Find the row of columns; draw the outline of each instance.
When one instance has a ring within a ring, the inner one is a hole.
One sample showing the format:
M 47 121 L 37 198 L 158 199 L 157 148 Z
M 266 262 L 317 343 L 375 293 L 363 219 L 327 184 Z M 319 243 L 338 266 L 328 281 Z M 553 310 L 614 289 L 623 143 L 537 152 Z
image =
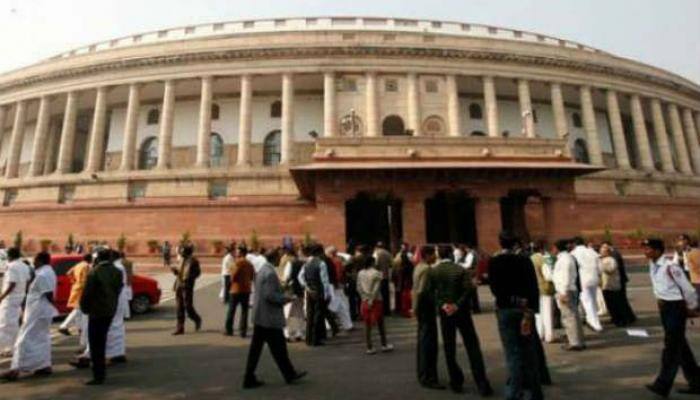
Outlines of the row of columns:
M 694 170 L 700 174 L 700 149 L 696 127 L 700 120 L 690 109 L 679 110 L 677 105 L 670 103 L 665 106 L 670 127 L 666 126 L 663 108 L 660 99 L 650 98 L 652 122 L 664 172 L 675 172 L 667 128 L 669 128 L 677 148 L 679 166 L 682 173 L 692 175 Z M 85 172 L 97 172 L 103 164 L 106 126 L 108 87 L 97 87 Z M 55 172 L 60 174 L 71 173 L 78 110 L 79 92 L 72 91 L 67 93 Z M 175 94 L 175 80 L 165 80 L 164 85 L 158 141 L 158 169 L 171 169 Z M 210 167 L 210 146 L 211 116 L 214 76 L 201 77 L 200 105 L 197 138 L 196 168 Z M 46 150 L 54 139 L 49 134 L 50 96 L 41 96 L 39 106 L 29 176 L 40 176 L 52 167 Z M 137 137 L 141 84 L 133 83 L 129 87 L 120 171 L 136 170 Z M 291 163 L 294 132 L 294 75 L 285 72 L 282 76 L 281 164 Z M 249 165 L 252 128 L 252 75 L 241 75 L 238 166 Z M 592 97 L 591 87 L 585 85 L 579 87 L 582 120 L 592 165 L 603 165 L 602 154 Z M 631 169 L 617 92 L 609 88 L 606 92 L 606 102 L 617 163 L 620 169 Z M 641 97 L 633 93 L 630 97 L 630 108 L 641 167 L 645 170 L 653 170 L 654 166 Z M 17 177 L 26 119 L 27 99 L 16 103 L 5 178 Z M 380 137 L 378 83 L 376 71 L 366 72 L 365 115 L 367 137 Z M 323 77 L 324 97 L 324 135 L 330 137 L 338 135 L 336 79 L 335 72 L 325 72 Z M 486 76 L 482 78 L 485 115 L 488 137 L 500 137 L 495 77 Z M 407 126 L 417 137 L 423 134 L 421 126 L 419 77 L 414 72 L 407 75 Z M 457 80 L 456 75 L 446 75 L 445 80 L 447 104 L 447 131 L 449 136 L 459 136 L 461 132 Z M 524 137 L 537 138 L 529 81 L 519 78 L 517 85 Z M 569 131 L 561 83 L 553 82 L 550 86 L 555 129 L 558 137 L 565 137 Z M 0 127 L 6 118 L 7 107 L 0 107 Z

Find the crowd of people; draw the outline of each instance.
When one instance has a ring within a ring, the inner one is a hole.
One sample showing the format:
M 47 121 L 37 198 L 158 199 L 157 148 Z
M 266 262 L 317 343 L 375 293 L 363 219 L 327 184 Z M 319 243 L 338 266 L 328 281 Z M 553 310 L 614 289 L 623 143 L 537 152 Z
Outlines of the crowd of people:
M 231 242 L 222 261 L 220 297 L 227 307 L 222 333 L 232 337 L 237 314 L 239 336 L 248 337 L 248 324 L 252 321 L 252 333 L 243 386 L 251 389 L 263 384 L 254 374 L 263 348 L 266 343 L 286 382 L 293 383 L 307 374 L 294 368 L 286 343 L 304 341 L 310 348 L 328 344 L 337 335 L 353 330 L 358 322 L 364 326 L 365 351 L 368 356 L 394 351 L 385 322 L 387 315 L 417 319 L 417 380 L 423 387 L 463 392 L 465 378 L 457 360 L 457 331 L 463 340 L 475 388 L 484 398 L 493 394 L 472 313 L 480 312 L 477 286 L 487 283 L 495 299 L 496 318 L 508 372 L 505 394 L 506 399 L 543 399 L 542 385 L 552 384 L 543 344 L 564 341 L 563 350 L 576 352 L 585 350 L 584 326 L 596 334 L 604 329 L 600 317 L 608 314 L 611 324 L 621 328 L 635 323 L 636 318 L 627 296 L 628 277 L 623 257 L 609 242 L 587 243 L 581 238 L 561 239 L 547 246 L 543 242 L 524 243 L 507 231 L 499 235 L 500 250 L 485 259 L 473 247 L 452 245 L 401 246 L 393 255 L 385 244 L 349 246 L 347 253 L 316 242 L 297 244 L 286 238 L 281 246 L 268 249 Z M 92 367 L 93 377 L 89 384 L 103 384 L 106 364 L 126 362 L 125 321 L 129 316 L 129 298 L 133 264 L 120 252 L 102 246 L 90 252 L 67 273 L 73 284 L 68 304 L 72 310 L 58 330 L 68 336 L 73 326 L 79 329 L 81 349 L 72 365 L 78 368 Z M 11 368 L 0 376 L 6 380 L 16 380 L 22 371 L 41 376 L 51 374 L 51 323 L 56 313 L 53 300 L 57 281 L 47 252 L 39 252 L 31 263 L 24 261 L 18 248 L 0 249 L 0 258 L 6 258 L 7 265 L 0 297 L 0 353 L 12 357 Z M 700 251 L 687 235 L 681 235 L 673 256 L 667 258 L 663 241 L 651 238 L 643 242 L 653 288 L 658 304 L 665 336 L 661 371 L 648 390 L 667 397 L 678 369 L 682 369 L 690 387 L 682 391 L 700 395 L 700 371 L 685 336 L 685 321 L 698 315 L 698 290 L 700 286 Z M 183 243 L 176 249 L 177 261 L 173 266 L 169 246 L 162 259 L 174 275 L 177 320 L 174 335 L 184 335 L 187 316 L 198 331 L 203 320 L 194 307 L 195 284 L 202 270 L 191 243 Z M 438 375 L 438 331 L 441 335 L 449 385 L 441 384 Z M 558 326 L 564 327 L 564 338 L 554 335 Z M 375 347 L 374 329 L 379 332 L 379 347 Z M 487 265 L 486 271 L 476 271 L 480 262 Z

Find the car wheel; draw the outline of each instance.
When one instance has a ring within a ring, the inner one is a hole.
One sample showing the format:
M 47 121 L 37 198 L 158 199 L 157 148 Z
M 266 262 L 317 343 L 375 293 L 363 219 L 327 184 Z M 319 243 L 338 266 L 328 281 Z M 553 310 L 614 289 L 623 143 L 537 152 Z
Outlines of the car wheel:
M 138 315 L 143 314 L 149 311 L 150 307 L 150 299 L 145 295 L 138 295 L 132 299 L 131 304 L 131 309 L 132 313 Z

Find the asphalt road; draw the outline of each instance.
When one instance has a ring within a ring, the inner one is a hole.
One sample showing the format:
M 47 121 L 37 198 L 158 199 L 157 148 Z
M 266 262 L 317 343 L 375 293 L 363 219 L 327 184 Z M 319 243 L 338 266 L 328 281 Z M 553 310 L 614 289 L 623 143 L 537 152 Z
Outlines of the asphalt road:
M 150 313 L 129 321 L 127 326 L 128 364 L 108 369 L 108 383 L 101 387 L 86 387 L 82 384 L 91 376 L 88 370 L 77 371 L 66 365 L 77 346 L 77 338 L 58 338 L 54 346 L 54 375 L 47 378 L 28 378 L 0 385 L 0 399 L 212 399 L 223 398 L 264 400 L 301 399 L 434 399 L 478 398 L 470 382 L 465 353 L 459 353 L 467 378 L 465 395 L 456 395 L 446 391 L 431 391 L 420 388 L 415 379 L 415 324 L 413 320 L 394 318 L 388 319 L 388 335 L 397 348 L 394 353 L 365 356 L 361 329 L 330 341 L 325 347 L 311 349 L 302 344 L 290 344 L 291 359 L 298 369 L 310 371 L 308 378 L 294 387 L 285 385 L 266 349 L 257 374 L 268 385 L 252 391 L 241 390 L 248 341 L 237 337 L 224 337 L 221 332 L 225 308 L 218 301 L 218 283 L 201 288 L 197 293 L 196 305 L 205 319 L 203 331 L 192 334 L 192 324 L 186 336 L 172 337 L 170 333 L 174 326 L 174 304 L 169 300 Z M 624 329 L 613 328 L 608 324 L 602 334 L 587 333 L 588 351 L 573 354 L 561 351 L 558 344 L 547 345 L 546 349 L 554 382 L 544 393 L 551 399 L 651 399 L 642 386 L 654 377 L 659 364 L 661 345 L 661 332 L 646 274 L 636 273 L 629 293 L 640 320 L 635 328 L 647 329 L 650 338 L 629 337 Z M 483 314 L 475 316 L 490 379 L 500 398 L 505 384 L 504 359 L 487 288 L 482 288 Z M 697 350 L 700 344 L 700 325 L 688 328 L 691 345 Z M 444 380 L 447 376 L 442 355 L 440 359 L 440 376 Z M 0 367 L 7 368 L 8 362 L 0 362 Z M 684 384 L 679 373 L 678 384 Z

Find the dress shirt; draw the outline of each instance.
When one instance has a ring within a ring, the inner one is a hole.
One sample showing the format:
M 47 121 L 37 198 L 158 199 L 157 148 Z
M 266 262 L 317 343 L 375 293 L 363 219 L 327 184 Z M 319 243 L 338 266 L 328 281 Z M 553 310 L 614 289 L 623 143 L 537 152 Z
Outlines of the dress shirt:
M 567 294 L 567 292 L 577 292 L 576 280 L 577 278 L 576 264 L 572 255 L 565 251 L 562 251 L 557 254 L 557 258 L 552 275 L 552 280 L 557 294 Z
M 649 261 L 650 276 L 655 296 L 660 300 L 669 301 L 679 301 L 683 300 L 686 302 L 688 309 L 693 309 L 697 308 L 698 302 L 697 295 L 695 290 L 686 277 L 681 267 L 668 258 L 663 256 L 654 262 Z
M 231 253 L 227 253 L 224 257 L 222 261 L 222 265 L 221 274 L 223 276 L 229 276 L 230 274 L 230 270 L 234 264 L 235 263 L 235 259 L 233 255 Z
M 582 287 L 591 287 L 599 285 L 600 279 L 601 268 L 599 255 L 596 251 L 582 245 L 578 245 L 571 253 L 575 258 L 579 266 L 579 271 Z

